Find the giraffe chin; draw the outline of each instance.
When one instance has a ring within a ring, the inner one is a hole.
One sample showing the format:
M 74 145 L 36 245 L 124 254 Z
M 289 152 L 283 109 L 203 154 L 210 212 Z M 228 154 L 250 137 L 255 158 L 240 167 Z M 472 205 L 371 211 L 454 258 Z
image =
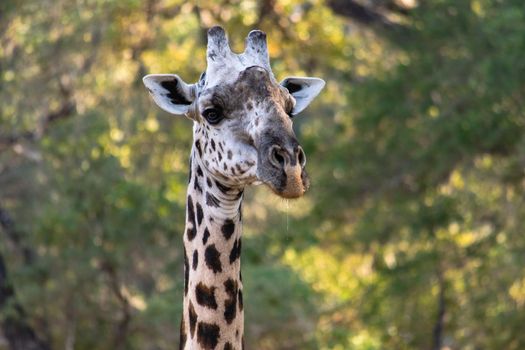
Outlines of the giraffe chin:
M 275 194 L 282 198 L 289 199 L 296 199 L 302 197 L 306 191 L 306 190 L 302 184 L 295 184 L 288 187 L 282 188 L 276 188 L 273 184 L 269 183 L 265 183 Z
M 295 189 L 289 190 L 291 189 L 285 189 L 285 190 L 281 192 L 277 192 L 278 195 L 283 198 L 290 199 L 296 199 L 302 197 L 306 191 L 305 192 L 304 188 L 299 188 Z
M 263 181 L 275 194 L 282 198 L 291 199 L 295 199 L 303 196 L 309 188 L 309 179 L 305 171 L 299 166 L 286 166 L 282 175 L 278 178 L 273 178 L 268 181 Z

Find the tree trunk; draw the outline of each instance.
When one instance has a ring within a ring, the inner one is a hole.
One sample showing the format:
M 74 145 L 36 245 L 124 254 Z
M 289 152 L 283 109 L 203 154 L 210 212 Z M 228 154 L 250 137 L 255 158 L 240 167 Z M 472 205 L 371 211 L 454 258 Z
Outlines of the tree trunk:
M 1 319 L 0 326 L 11 350 L 50 350 L 50 346 L 38 337 L 35 332 L 27 322 L 25 311 L 22 307 L 16 300 L 14 290 L 10 284 L 7 277 L 7 272 L 3 256 L 0 254 L 0 311 Z
M 438 303 L 437 316 L 435 324 L 433 330 L 433 335 L 432 350 L 441 350 L 443 343 L 444 320 L 446 308 L 445 295 L 445 283 L 443 273 L 440 266 L 437 273 L 438 277 L 438 285 L 439 289 L 438 294 Z

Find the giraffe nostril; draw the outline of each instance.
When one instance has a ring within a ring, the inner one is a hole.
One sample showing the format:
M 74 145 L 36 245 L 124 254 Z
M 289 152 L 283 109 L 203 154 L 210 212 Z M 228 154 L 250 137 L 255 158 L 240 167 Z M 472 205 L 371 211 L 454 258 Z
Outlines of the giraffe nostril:
M 282 149 L 278 146 L 275 145 L 271 147 L 269 157 L 270 162 L 273 165 L 278 168 L 283 168 L 285 164 L 285 157 L 284 157 Z
M 274 154 L 274 157 L 281 166 L 284 166 L 284 162 L 285 162 L 283 157 L 278 153 L 278 152 Z
M 301 146 L 298 146 L 297 155 L 297 160 L 303 169 L 306 163 L 306 157 L 304 152 Z

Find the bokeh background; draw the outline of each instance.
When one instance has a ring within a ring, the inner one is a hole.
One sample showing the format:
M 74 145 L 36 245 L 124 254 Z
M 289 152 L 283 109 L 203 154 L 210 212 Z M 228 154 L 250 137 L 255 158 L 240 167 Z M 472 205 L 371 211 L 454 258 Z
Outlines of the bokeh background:
M 281 200 L 262 187 L 248 190 L 245 205 L 245 230 L 242 253 L 246 311 L 246 344 L 248 349 L 525 349 L 525 171 L 525 7 L 522 0 L 252 0 L 186 1 L 168 0 L 2 0 L 0 10 L 0 349 L 118 349 L 172 349 L 177 347 L 182 295 L 182 239 L 188 156 L 191 143 L 191 121 L 162 112 L 147 95 L 140 78 L 147 73 L 177 73 L 188 82 L 195 82 L 205 67 L 206 29 L 218 23 L 227 28 L 234 50 L 242 52 L 245 35 L 254 27 L 267 31 L 273 71 L 280 80 L 288 75 L 320 76 L 328 82 L 323 94 L 295 121 L 295 130 L 306 152 L 313 185 L 306 197 L 293 201 Z

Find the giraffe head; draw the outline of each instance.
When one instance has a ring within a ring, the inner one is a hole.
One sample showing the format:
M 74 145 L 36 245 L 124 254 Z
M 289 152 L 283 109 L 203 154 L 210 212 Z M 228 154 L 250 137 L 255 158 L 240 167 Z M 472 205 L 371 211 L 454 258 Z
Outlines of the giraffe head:
M 265 33 L 257 30 L 250 32 L 247 38 L 245 51 L 240 54 L 232 53 L 225 32 L 221 27 L 213 27 L 208 31 L 207 68 L 197 83 L 188 85 L 179 76 L 171 74 L 154 74 L 145 76 L 143 81 L 156 103 L 167 112 L 179 115 L 185 115 L 194 121 L 194 154 L 208 174 L 226 184 L 241 187 L 251 184 L 264 183 L 281 197 L 294 198 L 302 196 L 309 186 L 309 180 L 305 170 L 306 157 L 292 129 L 293 117 L 306 108 L 324 86 L 324 81 L 318 78 L 289 77 L 278 83 L 274 77 L 270 66 Z

